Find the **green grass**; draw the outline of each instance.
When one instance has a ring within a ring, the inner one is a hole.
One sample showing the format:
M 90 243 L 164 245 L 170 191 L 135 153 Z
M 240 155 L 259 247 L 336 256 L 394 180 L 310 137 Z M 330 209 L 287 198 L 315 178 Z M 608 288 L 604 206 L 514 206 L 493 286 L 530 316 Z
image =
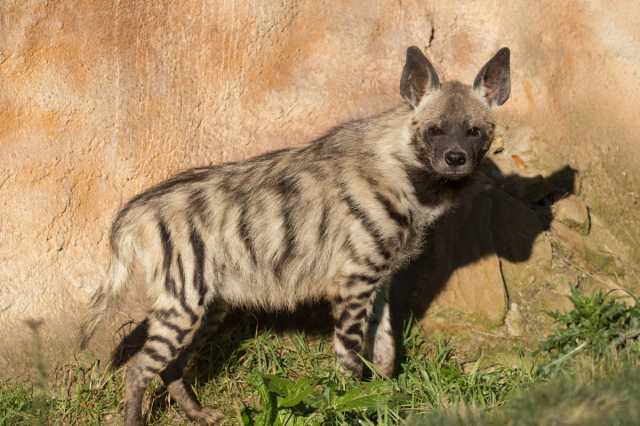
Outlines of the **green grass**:
M 587 425 L 592 424 L 623 425 L 640 424 L 640 346 L 637 340 L 640 315 L 640 307 L 628 307 L 600 294 L 587 297 L 575 292 L 572 297 L 576 308 L 567 314 L 554 314 L 559 328 L 534 352 L 521 351 L 517 365 L 480 367 L 484 362 L 461 366 L 444 341 L 425 341 L 415 325 L 407 325 L 402 337 L 404 352 L 398 374 L 394 379 L 382 378 L 373 371 L 369 380 L 357 381 L 344 374 L 336 366 L 329 339 L 297 332 L 281 333 L 257 329 L 255 321 L 235 323 L 197 355 L 189 374 L 194 391 L 203 403 L 223 409 L 226 415 L 225 424 L 262 425 L 454 425 Z M 9 382 L 0 383 L 0 425 L 63 424 L 91 424 L 120 423 L 122 384 L 120 375 L 93 368 L 83 369 L 76 365 L 64 381 L 47 389 L 43 379 L 36 386 Z M 150 423 L 157 425 L 187 424 L 159 384 L 155 383 L 150 391 L 147 403 Z
M 490 410 L 481 410 L 471 405 L 467 405 L 439 408 L 431 412 L 412 417 L 405 423 L 409 426 L 424 425 L 469 426 L 478 425 L 486 426 L 509 425 L 536 426 L 573 425 L 579 426 L 620 425 L 637 426 L 640 422 L 640 365 L 636 354 L 629 353 L 619 354 L 611 353 L 597 360 L 587 356 L 581 356 L 574 359 L 571 366 L 557 371 L 551 376 L 537 378 L 533 384 L 516 390 L 502 404 Z

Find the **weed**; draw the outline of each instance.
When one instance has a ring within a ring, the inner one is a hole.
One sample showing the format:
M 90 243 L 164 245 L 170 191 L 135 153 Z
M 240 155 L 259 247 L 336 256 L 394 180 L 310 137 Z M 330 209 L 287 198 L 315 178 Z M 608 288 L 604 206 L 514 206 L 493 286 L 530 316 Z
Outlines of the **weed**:
M 582 295 L 577 288 L 573 288 L 570 298 L 574 305 L 574 309 L 566 313 L 555 312 L 550 314 L 560 325 L 541 345 L 541 352 L 547 352 L 558 356 L 555 360 L 541 368 L 542 372 L 558 366 L 584 350 L 597 358 L 631 345 L 633 350 L 638 349 L 637 338 L 640 334 L 640 305 L 628 306 L 617 301 L 612 297 L 599 292 L 592 295 Z

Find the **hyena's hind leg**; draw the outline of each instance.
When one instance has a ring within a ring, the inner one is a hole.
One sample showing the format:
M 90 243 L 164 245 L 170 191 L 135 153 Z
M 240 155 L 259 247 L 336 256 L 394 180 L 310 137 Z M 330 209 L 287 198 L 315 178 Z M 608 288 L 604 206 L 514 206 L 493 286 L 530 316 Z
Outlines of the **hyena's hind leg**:
M 148 336 L 141 349 L 129 362 L 126 368 L 125 379 L 125 425 L 130 426 L 143 425 L 142 404 L 144 393 L 150 381 L 156 374 L 160 374 L 167 384 L 168 390 L 174 399 L 184 408 L 187 415 L 194 420 L 206 425 L 216 424 L 221 417 L 221 413 L 211 410 L 205 410 L 190 395 L 181 377 L 188 359 L 188 350 L 203 322 L 205 314 L 205 306 L 198 304 L 189 305 L 184 301 L 173 298 L 174 304 L 167 303 L 163 305 L 168 307 L 155 310 L 149 317 Z
M 183 351 L 178 358 L 169 364 L 169 365 L 160 375 L 172 399 L 176 401 L 188 418 L 201 424 L 213 424 L 222 419 L 223 416 L 221 412 L 212 408 L 202 407 L 192 391 L 184 381 L 184 372 L 190 358 L 193 353 L 198 351 L 206 342 L 219 328 L 228 312 L 227 305 L 221 302 L 214 302 L 209 305 L 202 325 L 196 333 L 190 346 Z

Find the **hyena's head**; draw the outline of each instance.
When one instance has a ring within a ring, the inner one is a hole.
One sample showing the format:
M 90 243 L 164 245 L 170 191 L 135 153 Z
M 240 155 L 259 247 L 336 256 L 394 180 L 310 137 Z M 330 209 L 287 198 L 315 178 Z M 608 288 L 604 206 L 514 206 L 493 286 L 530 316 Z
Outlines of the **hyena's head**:
M 508 48 L 502 48 L 481 68 L 472 85 L 468 85 L 455 81 L 441 83 L 433 66 L 417 47 L 409 47 L 400 86 L 402 96 L 412 108 L 411 130 L 412 134 L 411 147 L 417 159 L 428 171 L 436 176 L 450 180 L 457 180 L 472 174 L 490 146 L 495 125 L 491 112 L 492 108 L 503 104 L 510 96 L 510 52 Z

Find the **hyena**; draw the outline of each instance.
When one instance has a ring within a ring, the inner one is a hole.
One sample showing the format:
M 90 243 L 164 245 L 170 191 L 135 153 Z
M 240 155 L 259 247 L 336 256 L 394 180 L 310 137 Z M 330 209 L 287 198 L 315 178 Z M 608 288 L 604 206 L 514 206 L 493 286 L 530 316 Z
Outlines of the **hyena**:
M 408 47 L 400 84 L 401 104 L 381 114 L 342 125 L 306 146 L 284 149 L 239 162 L 188 170 L 131 199 L 116 217 L 111 230 L 112 281 L 93 295 L 94 318 L 86 325 L 85 334 L 89 338 L 103 313 L 126 284 L 141 280 L 153 302 L 148 318 L 148 337 L 126 366 L 125 417 L 126 425 L 142 425 L 142 398 L 150 379 L 159 374 L 172 396 L 190 419 L 205 425 L 215 424 L 223 417 L 220 411 L 200 406 L 182 379 L 189 352 L 205 320 L 213 328 L 221 322 L 230 306 L 290 309 L 301 303 L 326 298 L 332 303 L 335 321 L 334 348 L 339 362 L 357 377 L 363 373 L 363 358 L 369 358 L 382 374 L 393 374 L 395 353 L 388 301 L 390 277 L 419 251 L 427 228 L 452 205 L 472 180 L 472 175 L 489 148 L 495 127 L 491 109 L 506 102 L 510 94 L 509 48 L 502 48 L 482 67 L 471 86 L 456 81 L 441 82 L 432 64 L 417 47 Z

